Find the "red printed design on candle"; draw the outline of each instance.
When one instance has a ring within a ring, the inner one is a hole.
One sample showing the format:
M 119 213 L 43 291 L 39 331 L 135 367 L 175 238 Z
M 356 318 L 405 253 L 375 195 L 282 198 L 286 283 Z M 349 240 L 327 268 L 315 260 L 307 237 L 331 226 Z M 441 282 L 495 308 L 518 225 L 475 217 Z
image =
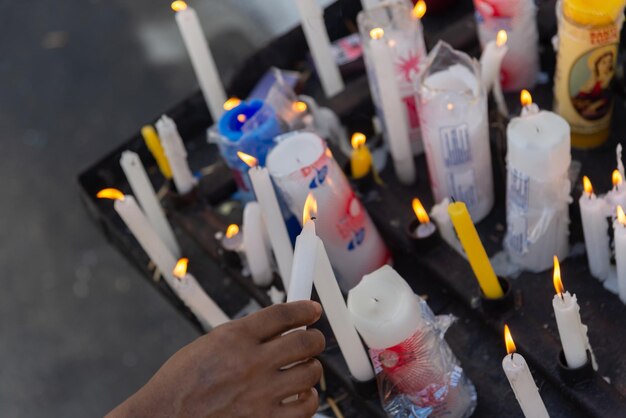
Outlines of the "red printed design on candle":
M 343 216 L 336 225 L 337 230 L 342 239 L 346 241 L 346 247 L 349 251 L 353 251 L 365 242 L 366 235 L 365 220 L 366 222 L 365 211 L 361 204 L 353 193 L 348 200 Z

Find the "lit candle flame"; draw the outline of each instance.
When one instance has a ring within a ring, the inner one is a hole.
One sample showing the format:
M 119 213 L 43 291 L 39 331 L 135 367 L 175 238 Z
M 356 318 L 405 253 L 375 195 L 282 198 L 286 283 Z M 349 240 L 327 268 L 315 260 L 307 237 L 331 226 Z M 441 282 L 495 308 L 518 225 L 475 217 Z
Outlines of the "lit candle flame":
M 356 132 L 352 135 L 351 139 L 351 143 L 352 147 L 356 150 L 365 145 L 366 141 L 366 137 L 363 133 L 357 132 Z
M 626 226 L 626 215 L 621 205 L 618 205 L 616 210 L 617 214 L 617 219 L 619 223 L 623 226 Z
M 450 111 L 452 111 L 454 108 L 454 104 L 452 103 L 448 103 L 446 106 L 446 108 Z
M 303 214 L 303 219 L 302 226 L 312 219 L 316 218 L 317 214 L 317 202 L 311 191 L 308 195 L 304 205 Z
M 560 266 L 559 261 L 557 256 L 555 254 L 554 259 L 554 264 L 553 281 L 556 292 L 558 295 L 562 295 L 564 292 L 564 287 L 561 278 Z
M 505 342 L 507 353 L 507 354 L 511 354 L 516 352 L 516 347 L 509 328 L 505 323 L 504 330 Z
M 613 186 L 618 186 L 622 184 L 623 180 L 621 173 L 617 169 L 613 171 L 612 176 L 612 180 Z
M 244 153 L 238 150 L 237 154 L 240 159 L 247 165 L 252 168 L 258 165 L 258 160 L 254 157 L 250 155 Z
M 521 92 L 520 97 L 521 104 L 525 107 L 531 105 L 533 102 L 532 97 L 529 91 L 525 89 L 524 88 Z
M 499 48 L 500 47 L 504 46 L 507 42 L 508 38 L 507 33 L 505 30 L 499 30 L 496 37 L 496 44 Z
M 241 100 L 239 98 L 235 97 L 230 97 L 223 105 L 223 109 L 227 111 L 231 110 L 235 108 L 241 104 Z
M 383 29 L 379 27 L 375 28 L 370 31 L 370 37 L 375 40 L 378 40 L 382 38 L 383 37 L 385 33 Z
M 305 102 L 301 101 L 297 101 L 293 103 L 292 107 L 295 112 L 301 113 L 305 112 L 308 108 L 307 104 Z
M 171 7 L 173 11 L 178 12 L 188 9 L 186 8 L 188 7 L 186 2 L 181 0 L 176 0 L 171 3 Z
M 237 115 L 237 120 L 241 123 L 245 123 L 247 119 L 246 115 L 242 114 L 238 114 L 240 115 Z
M 427 6 L 425 1 L 424 0 L 420 0 L 418 1 L 417 1 L 412 11 L 412 15 L 414 19 L 421 19 L 425 14 L 427 10 Z
M 228 226 L 228 227 L 225 234 L 226 238 L 232 238 L 238 234 L 240 230 L 238 225 L 234 224 L 232 224 Z
M 414 198 L 412 201 L 412 206 L 414 211 L 417 218 L 421 224 L 429 223 L 430 219 L 425 209 L 418 198 Z
M 187 273 L 188 263 L 189 262 L 188 258 L 183 258 L 179 259 L 175 266 L 173 270 L 173 274 L 176 278 L 181 279 L 183 279 Z
M 117 200 L 121 200 L 123 201 L 125 197 L 123 193 L 119 190 L 114 188 L 107 188 L 98 192 L 96 196 L 97 198 L 106 199 Z
M 593 189 L 592 184 L 590 180 L 587 176 L 584 176 L 583 179 L 583 187 L 584 191 L 587 195 L 591 196 L 593 192 Z

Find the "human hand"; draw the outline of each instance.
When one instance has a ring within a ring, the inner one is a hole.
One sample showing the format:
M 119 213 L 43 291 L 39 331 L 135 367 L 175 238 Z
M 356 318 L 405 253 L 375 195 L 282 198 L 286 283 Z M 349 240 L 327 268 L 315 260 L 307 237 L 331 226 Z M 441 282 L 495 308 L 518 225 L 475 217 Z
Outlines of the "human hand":
M 319 403 L 318 395 L 313 387 L 321 377 L 322 367 L 319 361 L 313 358 L 325 349 L 325 338 L 319 330 L 297 330 L 282 336 L 285 332 L 315 323 L 320 317 L 322 311 L 319 303 L 308 301 L 290 303 L 274 305 L 241 319 L 232 321 L 216 328 L 211 332 L 183 348 L 170 358 L 143 388 L 108 415 L 109 418 L 126 417 L 186 417 L 231 418 L 256 417 L 289 418 L 310 417 L 315 414 Z M 283 404 L 282 400 L 299 394 L 297 401 Z M 302 362 L 284 371 L 280 368 L 297 362 Z

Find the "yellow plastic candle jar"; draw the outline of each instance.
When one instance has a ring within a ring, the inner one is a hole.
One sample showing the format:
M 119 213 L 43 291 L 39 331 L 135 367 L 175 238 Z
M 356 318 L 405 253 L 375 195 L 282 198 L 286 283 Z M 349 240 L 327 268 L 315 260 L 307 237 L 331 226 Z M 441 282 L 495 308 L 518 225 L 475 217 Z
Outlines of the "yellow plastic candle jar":
M 557 13 L 559 21 L 557 56 L 557 64 L 554 82 L 555 111 L 565 118 L 570 124 L 572 132 L 572 146 L 579 149 L 594 148 L 604 143 L 608 139 L 613 105 L 612 94 L 610 86 L 615 70 L 619 40 L 619 36 L 623 21 L 624 0 L 560 0 L 557 4 Z

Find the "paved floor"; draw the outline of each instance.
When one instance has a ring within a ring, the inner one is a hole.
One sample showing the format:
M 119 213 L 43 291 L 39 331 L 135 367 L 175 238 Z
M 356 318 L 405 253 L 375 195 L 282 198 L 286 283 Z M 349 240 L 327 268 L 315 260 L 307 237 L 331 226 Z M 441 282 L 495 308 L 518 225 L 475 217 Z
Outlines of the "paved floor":
M 0 417 L 72 417 L 101 416 L 146 381 L 167 357 L 197 335 L 141 278 L 107 242 L 90 221 L 79 202 L 76 175 L 150 119 L 190 93 L 195 87 L 195 80 L 176 29 L 168 1 L 130 0 L 31 0 L 24 2 L 0 0 L 0 215 L 0 371 Z M 192 0 L 205 24 L 221 71 L 227 77 L 248 53 L 295 22 L 291 0 Z

